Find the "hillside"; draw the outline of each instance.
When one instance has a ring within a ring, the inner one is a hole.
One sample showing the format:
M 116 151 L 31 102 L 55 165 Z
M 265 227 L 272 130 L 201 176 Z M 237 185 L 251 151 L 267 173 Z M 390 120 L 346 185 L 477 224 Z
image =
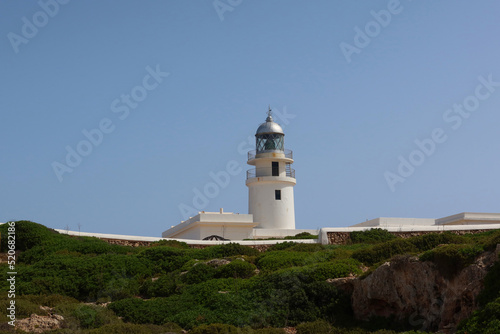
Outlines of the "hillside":
M 500 333 L 500 269 L 496 247 L 500 240 L 500 231 L 471 235 L 433 234 L 407 239 L 398 239 L 380 229 L 351 234 L 352 244 L 346 245 L 299 244 L 289 240 L 273 246 L 264 252 L 236 244 L 231 244 L 194 249 L 183 243 L 172 241 L 157 242 L 148 247 L 131 247 L 112 245 L 95 238 L 62 235 L 41 225 L 26 221 L 15 222 L 16 249 L 15 302 L 17 327 L 39 332 L 51 328 L 51 333 L 192 333 L 380 333 L 414 333 L 418 330 L 454 332 L 465 333 Z M 10 288 L 7 259 L 8 243 L 8 224 L 0 225 L 2 238 L 1 289 L 7 292 Z M 7 311 L 11 298 L 2 298 L 0 333 L 13 331 Z

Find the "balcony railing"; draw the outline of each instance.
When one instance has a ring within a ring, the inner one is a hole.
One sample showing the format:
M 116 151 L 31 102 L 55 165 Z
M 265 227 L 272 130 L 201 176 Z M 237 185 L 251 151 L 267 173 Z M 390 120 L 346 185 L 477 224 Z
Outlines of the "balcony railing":
M 280 153 L 284 153 L 285 157 L 286 158 L 293 159 L 293 151 L 288 149 L 283 150 L 285 151 L 280 151 L 272 150 L 274 151 L 269 151 L 259 152 L 262 153 L 273 153 L 277 152 Z M 257 154 L 256 150 L 252 150 L 248 152 L 248 160 L 252 160 L 256 158 L 256 154 Z
M 259 177 L 272 176 L 272 168 L 266 167 L 264 168 L 254 168 L 247 171 L 247 179 Z M 276 176 L 284 176 L 288 177 L 295 178 L 295 171 L 292 167 L 287 167 L 285 171 Z

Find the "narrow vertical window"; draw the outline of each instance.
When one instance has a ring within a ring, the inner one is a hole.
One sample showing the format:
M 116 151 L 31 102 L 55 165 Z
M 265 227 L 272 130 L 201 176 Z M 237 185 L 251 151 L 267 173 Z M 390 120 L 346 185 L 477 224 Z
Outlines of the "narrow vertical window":
M 275 190 L 275 199 L 277 200 L 281 200 L 281 190 Z
M 272 162 L 272 176 L 279 176 L 279 162 Z

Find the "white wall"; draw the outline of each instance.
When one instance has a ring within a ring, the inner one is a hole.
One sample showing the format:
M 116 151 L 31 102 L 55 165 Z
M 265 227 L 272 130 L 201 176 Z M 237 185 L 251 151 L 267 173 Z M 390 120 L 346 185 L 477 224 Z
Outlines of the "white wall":
M 294 194 L 292 184 L 287 182 L 276 182 L 276 179 L 283 179 L 280 177 L 262 177 L 260 181 L 248 183 L 249 191 L 249 213 L 253 215 L 254 222 L 259 223 L 257 228 L 276 229 L 295 229 Z M 275 200 L 275 190 L 281 190 L 281 200 Z M 267 181 L 268 178 L 272 178 L 271 180 Z

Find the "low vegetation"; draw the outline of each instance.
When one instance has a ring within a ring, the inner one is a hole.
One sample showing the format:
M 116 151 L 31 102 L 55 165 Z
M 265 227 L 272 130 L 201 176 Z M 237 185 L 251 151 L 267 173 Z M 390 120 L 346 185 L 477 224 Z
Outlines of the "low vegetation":
M 448 279 L 468 265 L 484 250 L 492 250 L 500 240 L 500 231 L 471 236 L 459 236 L 447 233 L 431 234 L 405 239 L 396 238 L 386 231 L 378 229 L 353 233 L 349 245 L 300 244 L 289 240 L 275 245 L 261 253 L 255 249 L 233 243 L 196 249 L 178 241 L 160 241 L 148 247 L 127 247 L 110 244 L 95 238 L 62 235 L 41 225 L 27 221 L 20 221 L 16 223 L 17 257 L 16 310 L 18 320 L 34 314 L 45 315 L 55 313 L 64 316 L 63 327 L 50 333 L 180 333 L 185 330 L 195 334 L 228 333 L 285 333 L 284 327 L 296 327 L 297 334 L 346 333 L 395 333 L 413 329 L 387 321 L 360 322 L 353 319 L 349 297 L 329 283 L 331 279 L 360 275 L 397 255 L 412 254 L 420 256 L 420 261 L 432 261 Z M 461 333 L 487 333 L 483 329 L 498 333 L 500 320 L 500 284 L 498 280 L 500 265 L 496 264 L 487 276 L 483 294 L 479 297 L 482 308 L 461 325 Z M 0 303 L 0 333 L 8 329 L 6 313 L 7 301 L 3 299 Z M 1 263 L 0 288 L 7 292 L 7 265 Z M 7 252 L 6 225 L 1 225 L 1 252 Z M 295 238 L 310 238 L 304 234 Z

